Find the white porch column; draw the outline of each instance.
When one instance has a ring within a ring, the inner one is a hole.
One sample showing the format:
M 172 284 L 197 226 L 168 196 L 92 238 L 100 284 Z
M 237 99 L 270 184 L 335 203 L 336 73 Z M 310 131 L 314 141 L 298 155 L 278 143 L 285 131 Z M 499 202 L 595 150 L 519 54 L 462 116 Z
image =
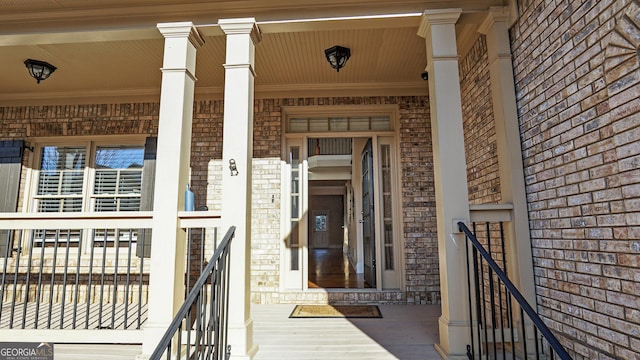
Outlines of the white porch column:
M 535 304 L 535 290 L 533 276 L 533 269 L 523 167 L 515 92 L 515 87 L 511 56 L 510 42 L 508 32 L 510 9 L 505 7 L 492 7 L 480 28 L 480 32 L 486 35 L 490 75 L 492 99 L 497 140 L 500 183 L 503 203 L 513 203 L 513 221 L 507 225 L 508 238 L 515 242 L 508 245 L 509 256 L 507 264 L 510 279 L 514 282 L 530 304 Z
M 150 355 L 171 322 L 175 314 L 184 301 L 185 245 L 185 232 L 179 227 L 178 212 L 184 209 L 184 195 L 189 173 L 195 74 L 196 51 L 204 42 L 191 22 L 161 23 L 156 26 L 165 38 L 159 118 L 154 202 L 152 228 L 153 243 L 151 249 L 148 318 L 144 330 L 142 358 Z
M 442 312 L 439 322 L 440 343 L 436 345 L 436 350 L 446 359 L 466 359 L 466 345 L 470 343 L 466 266 L 465 241 L 455 223 L 460 219 L 468 223 L 469 215 L 469 208 L 460 85 L 455 29 L 455 25 L 461 13 L 461 9 L 425 10 L 418 34 L 426 39 L 429 85 L 429 91 L 434 161 L 434 176 L 436 193 L 437 221 Z
M 222 225 L 224 233 L 232 225 L 236 226 L 235 237 L 232 241 L 230 256 L 229 325 L 229 345 L 231 345 L 231 359 L 252 359 L 258 348 L 253 342 L 253 323 L 250 317 L 250 270 L 251 232 L 253 126 L 254 92 L 254 57 L 255 45 L 262 39 L 254 18 L 222 19 L 219 24 L 226 35 L 226 50 L 223 139 L 222 206 Z M 234 162 L 236 171 L 230 168 Z

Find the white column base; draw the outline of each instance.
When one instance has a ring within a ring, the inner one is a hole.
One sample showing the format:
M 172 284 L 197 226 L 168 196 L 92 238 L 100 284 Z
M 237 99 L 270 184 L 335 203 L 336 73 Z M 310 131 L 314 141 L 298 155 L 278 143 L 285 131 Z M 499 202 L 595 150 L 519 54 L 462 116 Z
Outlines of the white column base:
M 449 321 L 441 316 L 439 319 L 439 334 L 440 338 L 439 343 L 434 344 L 436 351 L 445 359 L 453 359 L 468 360 L 467 355 L 467 345 L 471 345 L 470 340 L 470 334 L 469 323 L 465 321 Z
M 158 344 L 155 342 L 162 338 L 169 324 L 147 322 L 143 327 L 143 334 L 142 353 L 136 356 L 136 360 L 145 360 L 149 358 L 155 349 Z
M 231 353 L 230 360 L 251 360 L 256 354 L 258 350 L 258 346 L 253 341 L 253 320 L 249 319 L 245 324 L 238 326 L 232 326 L 230 323 L 228 330 L 228 343 L 231 347 Z

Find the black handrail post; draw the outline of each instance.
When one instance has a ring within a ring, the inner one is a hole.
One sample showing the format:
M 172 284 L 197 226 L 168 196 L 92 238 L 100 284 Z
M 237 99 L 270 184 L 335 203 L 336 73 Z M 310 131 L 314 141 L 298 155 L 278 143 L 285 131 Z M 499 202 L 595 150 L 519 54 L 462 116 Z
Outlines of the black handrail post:
M 467 345 L 467 356 L 469 360 L 472 360 L 475 353 L 474 324 L 473 303 L 471 295 L 471 274 L 470 263 L 469 256 L 470 258 L 469 246 L 469 242 L 465 241 L 466 266 L 467 274 L 467 288 L 469 293 L 468 300 L 469 312 L 470 334 L 470 345 Z M 459 232 L 463 230 L 459 228 Z

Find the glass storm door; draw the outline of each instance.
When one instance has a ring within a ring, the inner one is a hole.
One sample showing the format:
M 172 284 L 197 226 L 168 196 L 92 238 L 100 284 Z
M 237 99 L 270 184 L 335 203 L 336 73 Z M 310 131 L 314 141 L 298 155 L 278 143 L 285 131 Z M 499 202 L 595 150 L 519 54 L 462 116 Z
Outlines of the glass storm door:
M 369 139 L 361 155 L 362 165 L 362 214 L 363 238 L 364 280 L 372 287 L 376 287 L 376 271 L 375 248 L 375 227 L 373 181 L 373 164 L 372 141 Z

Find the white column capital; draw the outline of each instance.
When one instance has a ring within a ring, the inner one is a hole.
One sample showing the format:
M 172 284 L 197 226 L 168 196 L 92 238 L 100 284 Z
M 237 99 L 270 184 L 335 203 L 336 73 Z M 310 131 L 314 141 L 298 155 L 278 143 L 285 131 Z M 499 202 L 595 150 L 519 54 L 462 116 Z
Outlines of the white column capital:
M 455 25 L 461 14 L 462 10 L 458 8 L 456 9 L 428 10 L 423 13 L 419 28 L 418 35 L 425 38 L 427 47 L 427 62 L 432 65 L 433 60 L 457 60 L 458 57 L 455 31 Z
M 455 25 L 459 18 L 462 13 L 462 8 L 454 8 L 452 9 L 448 9 L 428 10 L 424 11 L 421 21 L 419 26 L 418 35 L 424 38 L 428 37 L 428 32 L 430 28 L 435 25 Z
M 492 64 L 499 59 L 506 59 L 510 61 L 511 57 L 511 53 L 508 24 L 510 17 L 510 9 L 507 7 L 491 7 L 488 12 L 483 22 L 478 29 L 478 31 L 486 36 L 488 52 L 489 63 Z
M 219 19 L 218 24 L 223 31 L 227 35 L 239 35 L 248 34 L 255 45 L 261 41 L 262 37 L 261 33 L 257 25 L 255 18 L 235 18 L 231 19 Z
M 491 28 L 497 23 L 504 23 L 505 28 L 507 27 L 507 23 L 510 17 L 510 9 L 507 7 L 490 7 L 484 20 L 483 23 L 479 26 L 478 31 L 479 32 L 486 35 Z
M 205 44 L 204 40 L 192 22 L 173 22 L 171 23 L 158 23 L 157 26 L 158 29 L 165 38 L 187 38 L 194 47 L 198 48 Z

